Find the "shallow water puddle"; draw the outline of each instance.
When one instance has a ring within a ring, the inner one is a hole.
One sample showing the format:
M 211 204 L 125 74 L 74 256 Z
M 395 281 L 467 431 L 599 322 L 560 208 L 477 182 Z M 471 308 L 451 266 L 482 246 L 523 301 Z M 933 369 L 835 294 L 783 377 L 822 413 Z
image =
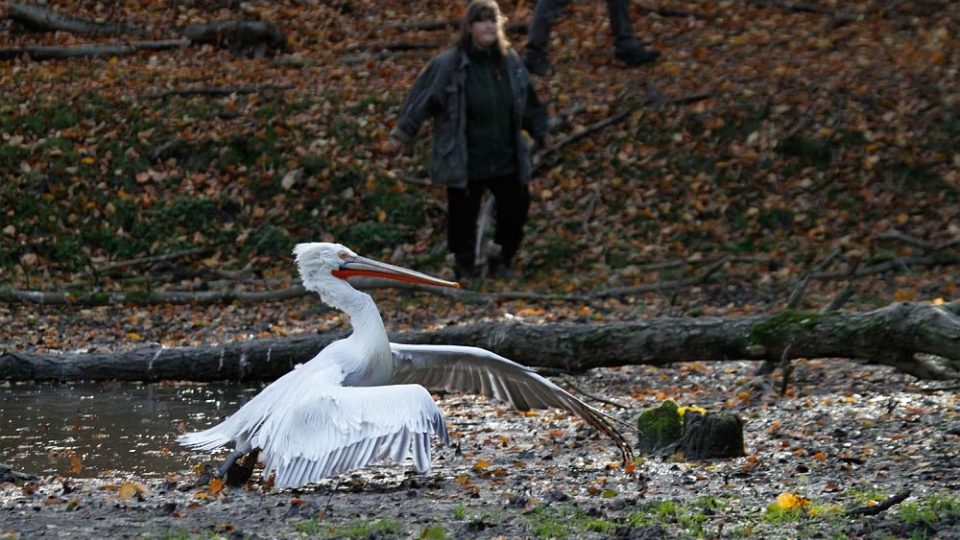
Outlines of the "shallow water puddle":
M 133 473 L 145 477 L 155 477 L 187 469 L 208 458 L 209 454 L 187 451 L 174 440 L 180 433 L 205 428 L 232 413 L 262 388 L 256 383 L 181 384 L 175 383 L 124 383 L 0 384 L 0 463 L 6 463 L 21 471 L 39 475 L 63 475 L 78 478 Z

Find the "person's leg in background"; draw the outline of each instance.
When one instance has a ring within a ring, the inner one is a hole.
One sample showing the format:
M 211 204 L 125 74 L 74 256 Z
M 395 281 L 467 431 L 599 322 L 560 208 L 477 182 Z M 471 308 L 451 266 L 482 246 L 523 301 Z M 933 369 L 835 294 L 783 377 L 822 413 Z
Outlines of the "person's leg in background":
M 545 76 L 549 71 L 548 53 L 551 28 L 562 11 L 566 9 L 571 0 L 538 0 L 535 7 L 532 21 L 529 29 L 527 41 L 523 53 L 523 59 L 530 73 L 539 76 Z
M 659 51 L 641 46 L 635 36 L 630 19 L 631 0 L 607 0 L 607 4 L 610 26 L 614 39 L 615 57 L 631 66 L 636 66 L 654 62 L 660 55 Z
M 482 182 L 470 182 L 466 188 L 447 188 L 448 206 L 448 250 L 454 254 L 455 260 L 454 270 L 456 279 L 470 279 L 478 277 L 479 273 L 475 263 L 475 246 L 476 224 L 484 188 Z
M 502 247 L 499 256 L 491 260 L 489 271 L 495 277 L 502 277 L 511 278 L 516 276 L 512 270 L 513 260 L 518 250 L 524 235 L 524 227 L 527 221 L 531 200 L 528 186 L 521 183 L 515 174 L 491 180 L 488 184 L 496 203 L 496 221 L 495 242 Z

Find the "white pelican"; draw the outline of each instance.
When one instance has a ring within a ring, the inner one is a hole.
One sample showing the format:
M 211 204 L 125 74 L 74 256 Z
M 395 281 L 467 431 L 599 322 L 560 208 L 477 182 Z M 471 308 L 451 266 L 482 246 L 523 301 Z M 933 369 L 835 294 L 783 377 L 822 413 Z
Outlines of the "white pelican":
M 477 393 L 507 401 L 520 410 L 555 407 L 568 410 L 612 437 L 626 462 L 632 454 L 629 446 L 614 424 L 617 420 L 590 406 L 528 368 L 486 350 L 473 347 L 433 345 L 407 345 L 390 343 L 377 307 L 370 296 L 353 288 L 346 280 L 351 276 L 367 276 L 455 288 L 459 284 L 362 257 L 342 245 L 330 243 L 301 243 L 293 250 L 304 287 L 318 293 L 324 302 L 349 314 L 354 331 L 350 336 L 330 344 L 309 361 L 273 382 L 223 422 L 206 430 L 180 436 L 177 441 L 195 449 L 212 450 L 233 442 L 236 448 L 219 471 L 224 476 L 237 457 L 250 453 L 243 463 L 248 477 L 260 450 L 265 454 L 264 478 L 274 472 L 276 488 L 296 487 L 389 458 L 401 464 L 410 456 L 418 473 L 430 472 L 430 434 L 435 434 L 445 443 L 449 442 L 444 420 L 428 389 Z

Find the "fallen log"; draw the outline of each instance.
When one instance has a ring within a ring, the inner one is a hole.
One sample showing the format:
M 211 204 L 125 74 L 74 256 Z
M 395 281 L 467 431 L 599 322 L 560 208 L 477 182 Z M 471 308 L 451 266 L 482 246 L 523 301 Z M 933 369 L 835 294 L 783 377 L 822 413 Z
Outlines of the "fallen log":
M 172 40 L 138 41 L 110 44 L 92 44 L 72 46 L 29 46 L 14 48 L 0 49 L 0 60 L 10 60 L 26 56 L 36 61 L 82 57 L 116 56 L 132 54 L 142 50 L 162 50 L 185 47 L 190 45 L 190 41 L 186 39 L 174 39 Z
M 39 31 L 63 31 L 76 34 L 91 35 L 128 35 L 145 36 L 150 33 L 145 29 L 137 26 L 122 23 L 98 22 L 72 16 L 59 14 L 45 7 L 37 5 L 17 3 L 9 6 L 7 10 L 7 16 L 30 30 Z
M 953 379 L 960 365 L 960 301 L 942 305 L 903 302 L 865 313 L 780 312 L 775 314 L 740 317 L 661 318 L 600 325 L 572 324 L 534 325 L 490 322 L 461 327 L 447 327 L 436 331 L 404 333 L 392 336 L 393 341 L 417 344 L 447 344 L 479 346 L 530 366 L 573 371 L 634 364 L 657 365 L 691 361 L 760 360 L 779 359 L 788 346 L 792 357 L 856 359 L 892 367 L 922 379 Z M 6 351 L 0 354 L 0 380 L 187 380 L 204 381 L 227 380 L 272 380 L 313 356 L 342 333 L 334 332 L 292 338 L 257 340 L 191 348 L 149 346 L 122 352 L 64 354 Z
M 274 24 L 264 21 L 223 21 L 214 23 L 189 25 L 182 30 L 182 34 L 194 44 L 210 44 L 220 48 L 226 48 L 236 53 L 241 53 L 256 58 L 261 58 L 269 54 L 277 54 L 289 51 L 289 45 L 286 37 Z

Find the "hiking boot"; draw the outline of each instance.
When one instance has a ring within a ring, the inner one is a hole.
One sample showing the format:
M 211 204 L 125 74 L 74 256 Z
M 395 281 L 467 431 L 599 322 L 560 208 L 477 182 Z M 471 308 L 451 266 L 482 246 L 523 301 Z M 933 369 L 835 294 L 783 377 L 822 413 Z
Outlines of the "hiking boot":
M 654 49 L 650 49 L 637 45 L 622 49 L 615 50 L 615 57 L 629 66 L 634 67 L 652 63 L 656 61 L 661 55 L 660 51 Z
M 527 47 L 523 52 L 522 59 L 529 72 L 533 75 L 542 77 L 547 75 L 550 71 L 550 65 L 545 55 Z
M 473 262 L 472 254 L 459 254 L 455 258 L 454 271 L 455 280 L 460 283 L 463 288 L 471 288 L 481 278 L 479 268 Z

